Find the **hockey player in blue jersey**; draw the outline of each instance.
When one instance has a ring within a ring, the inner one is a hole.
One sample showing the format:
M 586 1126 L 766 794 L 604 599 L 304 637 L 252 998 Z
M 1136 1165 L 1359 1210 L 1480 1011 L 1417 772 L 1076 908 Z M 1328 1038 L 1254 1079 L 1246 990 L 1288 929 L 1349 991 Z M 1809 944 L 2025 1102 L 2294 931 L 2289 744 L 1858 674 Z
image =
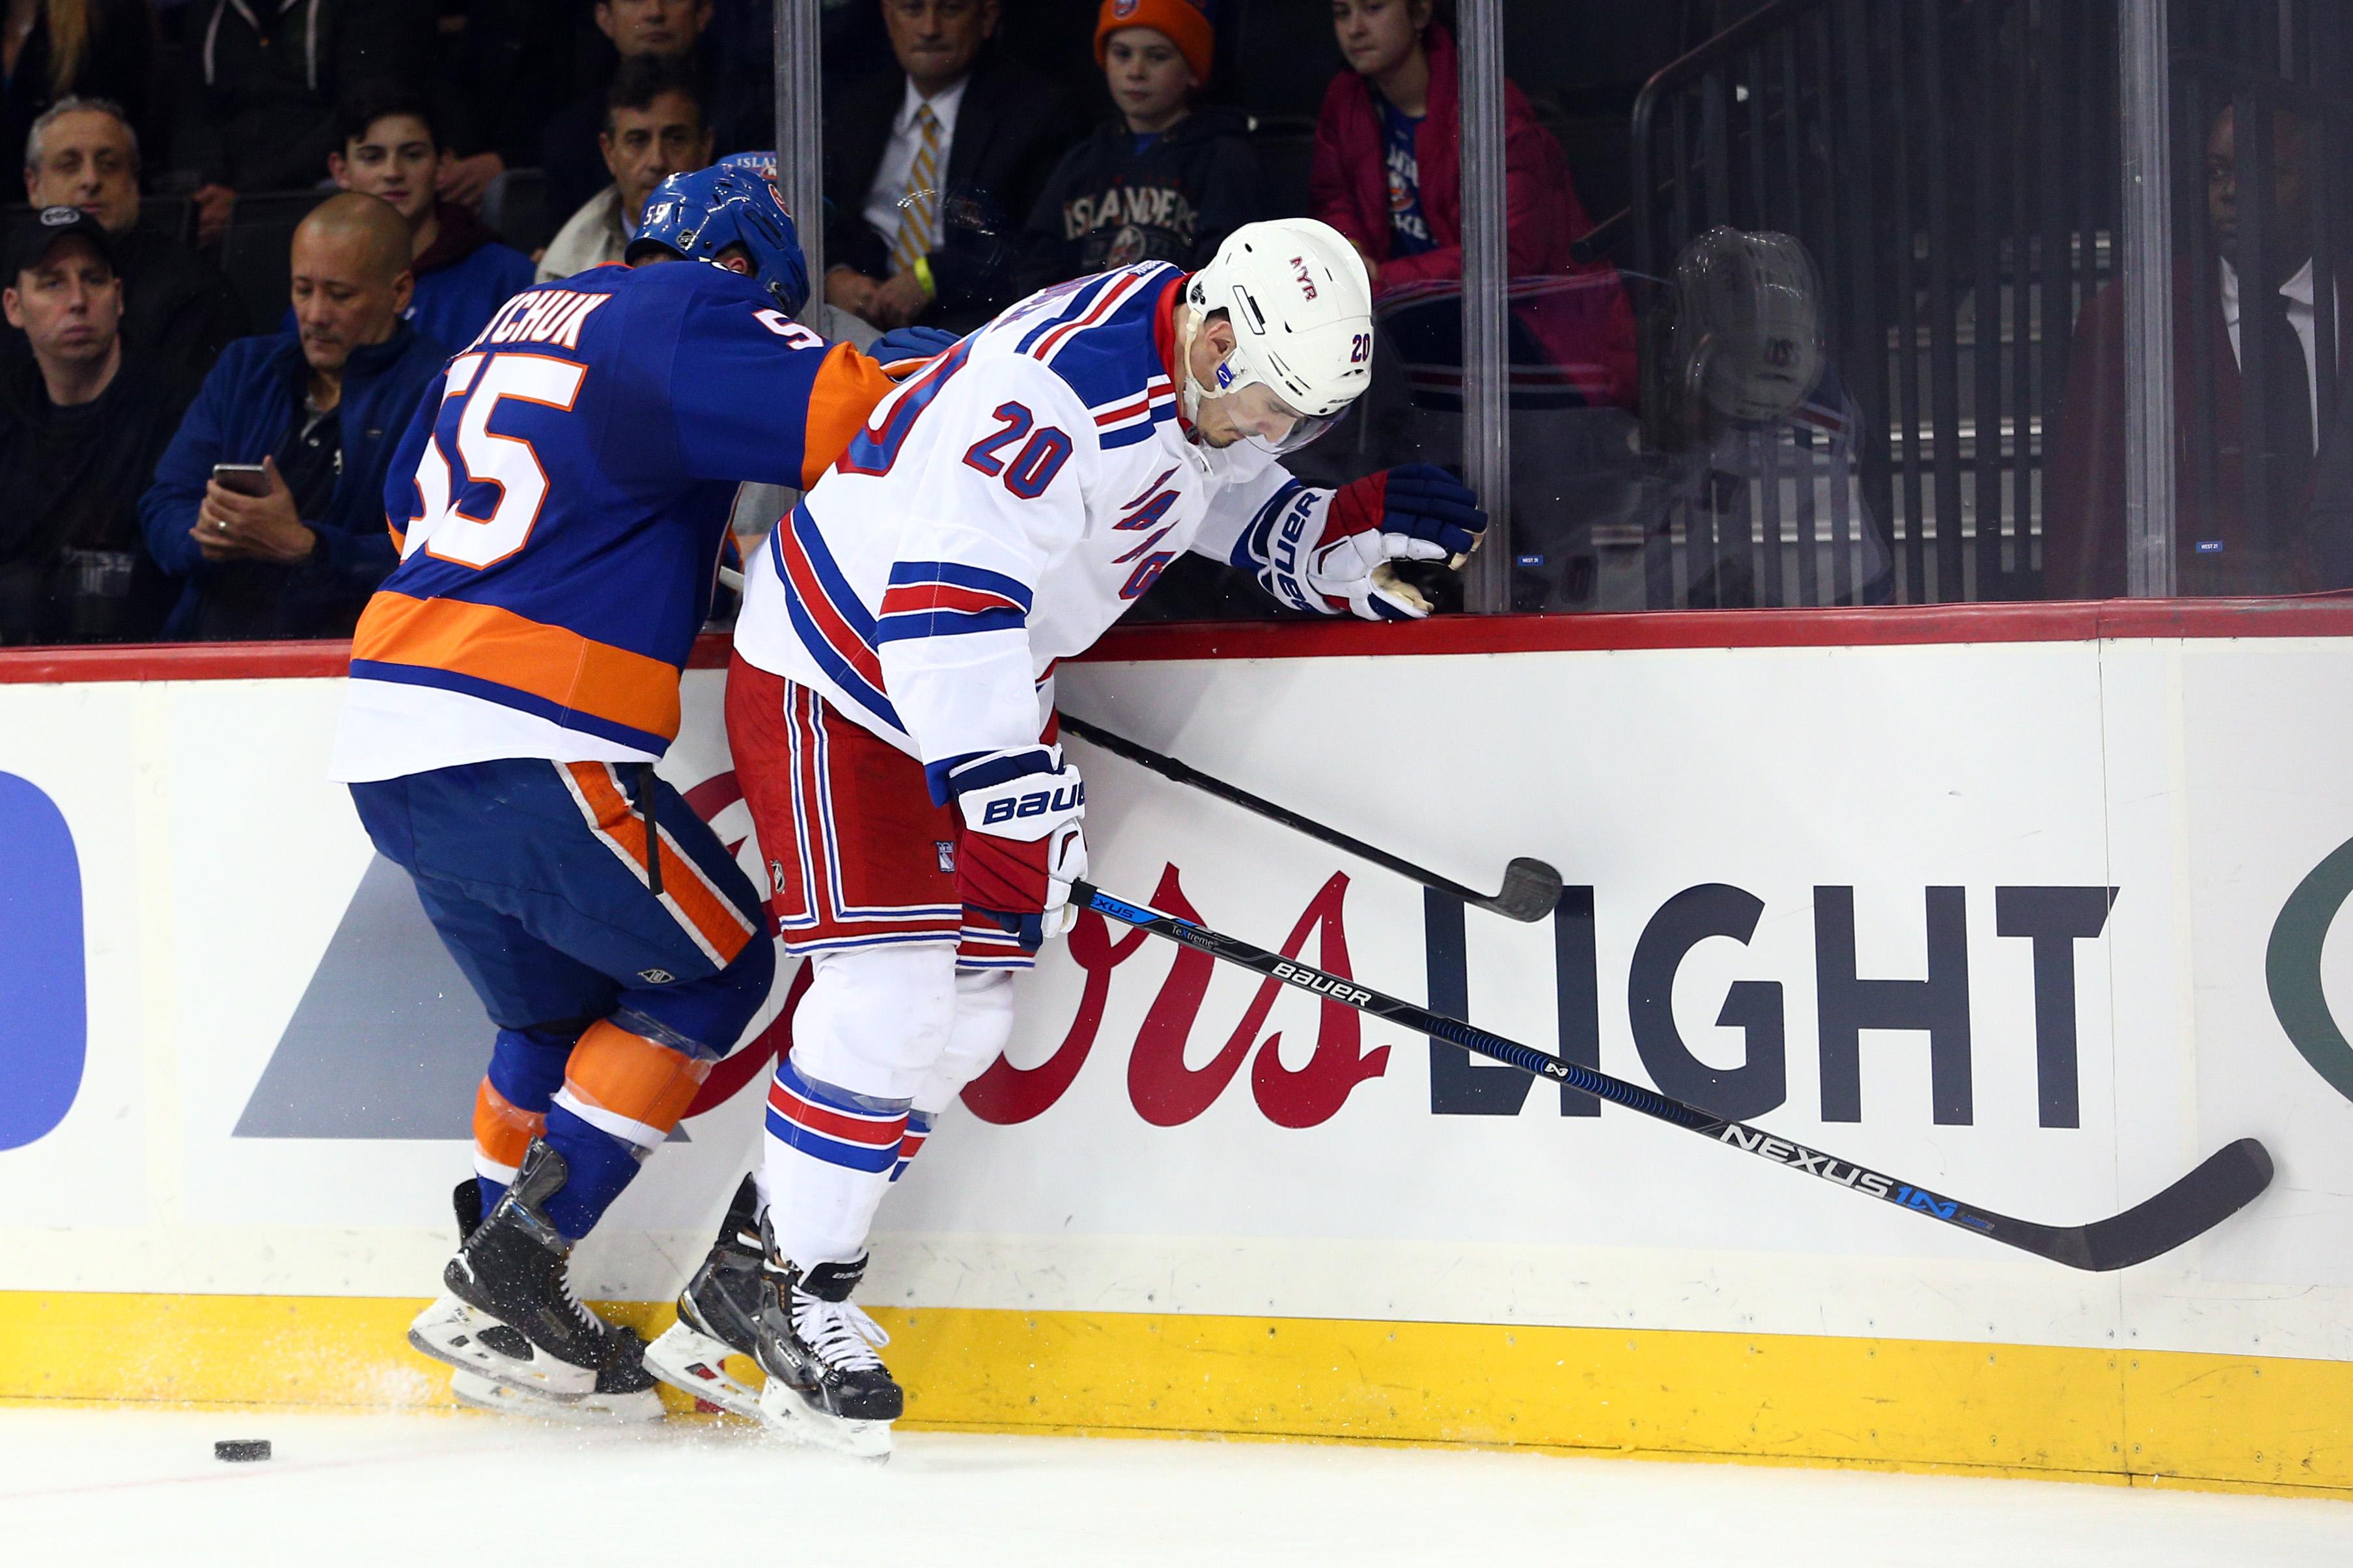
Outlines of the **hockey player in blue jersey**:
M 518 294 L 456 358 L 407 430 L 385 496 L 401 561 L 360 621 L 332 763 L 379 851 L 408 870 L 435 927 L 481 998 L 497 1035 L 474 1110 L 476 1178 L 458 1194 L 461 1220 L 479 1213 L 410 1341 L 459 1368 L 456 1392 L 493 1408 L 560 1402 L 579 1412 L 642 1419 L 661 1414 L 638 1338 L 582 1308 L 565 1279 L 569 1254 L 674 1127 L 713 1063 L 733 1048 L 770 991 L 775 953 L 762 896 L 712 833 L 652 767 L 678 731 L 680 673 L 706 616 L 739 483 L 812 484 L 892 384 L 875 362 L 795 325 L 808 284 L 793 223 L 766 178 L 733 167 L 673 177 L 654 195 L 626 261 Z
M 1013 1023 L 1012 972 L 1071 923 L 1071 881 L 1085 875 L 1084 787 L 1054 740 L 1052 669 L 1089 647 L 1187 549 L 1250 567 L 1271 595 L 1301 610 L 1389 621 L 1429 612 L 1392 562 L 1443 562 L 1471 551 L 1485 521 L 1471 490 L 1440 469 L 1415 465 L 1326 489 L 1296 480 L 1279 460 L 1327 428 L 1369 384 L 1374 340 L 1367 272 L 1353 248 L 1326 225 L 1298 219 L 1243 226 L 1199 273 L 1145 263 L 1044 290 L 962 342 L 888 398 L 751 564 L 727 697 L 730 744 L 771 877 L 783 939 L 814 971 L 769 1094 L 759 1193 L 740 1194 L 728 1228 L 680 1300 L 680 1321 L 646 1356 L 658 1375 L 750 1414 L 749 1389 L 723 1379 L 728 1353 L 751 1353 L 768 1374 L 755 1413 L 778 1430 L 863 1455 L 885 1452 L 904 1395 L 878 1354 L 883 1333 L 852 1301 L 877 1205 L 957 1093 L 1005 1048 Z

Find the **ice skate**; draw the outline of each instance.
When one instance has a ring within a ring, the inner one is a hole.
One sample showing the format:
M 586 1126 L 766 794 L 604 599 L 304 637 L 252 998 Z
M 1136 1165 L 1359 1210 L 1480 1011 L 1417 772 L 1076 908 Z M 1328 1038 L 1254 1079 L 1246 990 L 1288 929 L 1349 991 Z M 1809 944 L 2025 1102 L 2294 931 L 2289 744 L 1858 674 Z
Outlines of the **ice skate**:
M 643 1344 L 632 1331 L 606 1323 L 579 1302 L 567 1279 L 570 1243 L 547 1221 L 543 1205 L 565 1184 L 568 1173 L 560 1153 L 534 1141 L 505 1197 L 464 1242 L 443 1273 L 448 1293 L 427 1308 L 412 1324 L 408 1340 L 416 1349 L 487 1381 L 554 1401 L 580 1405 L 582 1417 L 639 1420 L 658 1417 L 662 1410 L 653 1380 L 641 1365 Z
M 890 1338 L 866 1313 L 847 1300 L 864 1272 L 865 1261 L 821 1264 L 805 1273 L 770 1250 L 761 1270 L 755 1357 L 769 1377 L 757 1404 L 762 1420 L 771 1429 L 808 1444 L 862 1458 L 886 1459 L 892 1449 L 891 1425 L 903 1412 L 903 1394 L 876 1352 Z
M 561 1398 L 496 1382 L 480 1373 L 460 1368 L 452 1370 L 450 1387 L 452 1397 L 470 1407 L 501 1415 L 578 1426 L 647 1424 L 662 1420 L 667 1415 L 658 1392 L 651 1390 L 613 1394 L 594 1392 L 577 1398 Z
M 730 1206 L 710 1254 L 678 1299 L 678 1321 L 646 1348 L 644 1359 L 647 1369 L 664 1382 L 742 1418 L 760 1421 L 759 1392 L 729 1373 L 723 1363 L 731 1354 L 755 1358 L 764 1251 L 757 1228 L 755 1185 L 747 1174 Z

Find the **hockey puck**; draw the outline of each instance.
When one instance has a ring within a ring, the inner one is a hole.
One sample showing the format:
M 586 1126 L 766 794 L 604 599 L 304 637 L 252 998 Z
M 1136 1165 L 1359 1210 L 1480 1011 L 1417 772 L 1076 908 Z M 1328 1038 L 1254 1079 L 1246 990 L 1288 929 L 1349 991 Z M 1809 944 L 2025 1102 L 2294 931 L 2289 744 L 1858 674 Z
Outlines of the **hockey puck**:
M 271 1443 L 265 1439 L 221 1440 L 213 1444 L 216 1459 L 234 1463 L 262 1461 L 271 1458 Z

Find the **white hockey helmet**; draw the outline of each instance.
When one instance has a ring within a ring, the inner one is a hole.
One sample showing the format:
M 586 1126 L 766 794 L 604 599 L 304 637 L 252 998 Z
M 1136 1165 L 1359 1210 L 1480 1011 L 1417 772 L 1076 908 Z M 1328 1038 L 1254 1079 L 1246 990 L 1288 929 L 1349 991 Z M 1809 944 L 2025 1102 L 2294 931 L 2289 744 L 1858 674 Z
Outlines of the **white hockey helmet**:
M 1324 433 L 1369 385 L 1374 341 L 1369 276 L 1359 254 L 1337 230 L 1315 219 L 1292 218 L 1246 225 L 1230 235 L 1213 260 L 1190 279 L 1186 301 L 1204 316 L 1225 311 L 1237 338 L 1236 347 L 1216 372 L 1216 386 L 1201 386 L 1187 367 L 1187 412 L 1195 418 L 1204 400 L 1235 399 L 1238 426 L 1276 454 L 1299 449 Z

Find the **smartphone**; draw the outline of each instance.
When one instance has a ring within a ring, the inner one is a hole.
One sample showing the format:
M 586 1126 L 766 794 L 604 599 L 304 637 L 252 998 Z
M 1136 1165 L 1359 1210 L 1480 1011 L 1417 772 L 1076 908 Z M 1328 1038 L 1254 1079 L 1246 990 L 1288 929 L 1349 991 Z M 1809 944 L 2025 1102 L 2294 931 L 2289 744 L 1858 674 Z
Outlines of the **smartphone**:
M 267 469 L 260 464 L 218 463 L 212 471 L 212 479 L 232 493 L 259 498 L 270 492 Z

